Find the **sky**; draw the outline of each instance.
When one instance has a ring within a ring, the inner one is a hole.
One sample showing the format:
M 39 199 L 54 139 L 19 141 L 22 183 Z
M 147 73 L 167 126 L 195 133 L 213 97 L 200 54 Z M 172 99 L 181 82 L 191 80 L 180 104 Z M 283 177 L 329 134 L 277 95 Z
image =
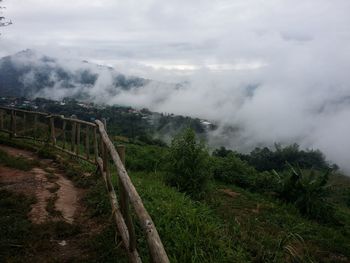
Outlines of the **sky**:
M 186 82 L 189 86 L 180 90 L 172 90 L 149 86 L 140 91 L 132 91 L 109 99 L 109 103 L 129 103 L 136 106 L 145 106 L 158 111 L 196 116 L 216 121 L 220 127 L 212 140 L 247 152 L 257 145 L 272 145 L 276 142 L 288 143 L 297 142 L 304 148 L 320 148 L 329 159 L 336 162 L 345 170 L 350 171 L 350 0 L 307 0 L 301 1 L 283 0 L 178 0 L 174 1 L 164 0 L 123 1 L 111 0 L 98 1 L 6 0 L 3 4 L 7 7 L 2 14 L 13 21 L 12 26 L 0 28 L 0 57 L 18 52 L 23 49 L 31 48 L 52 56 L 80 60 L 86 60 L 114 67 L 120 72 L 170 83 Z M 231 135 L 222 132 L 228 124 L 240 128 L 239 134 Z M 94 88 L 103 90 L 109 84 L 101 79 L 102 86 Z

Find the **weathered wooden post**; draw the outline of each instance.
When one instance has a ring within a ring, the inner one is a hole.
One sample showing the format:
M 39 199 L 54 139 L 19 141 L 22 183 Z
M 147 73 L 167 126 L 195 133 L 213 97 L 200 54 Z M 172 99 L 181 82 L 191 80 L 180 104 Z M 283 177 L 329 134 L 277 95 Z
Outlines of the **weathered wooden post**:
M 26 118 L 26 113 L 23 113 L 23 135 L 27 134 L 26 133 L 26 122 L 27 116 Z
M 10 133 L 9 135 L 11 140 L 15 135 L 15 129 L 16 131 L 15 125 L 16 127 L 15 121 L 16 123 L 15 111 L 13 110 L 11 110 L 10 123 L 11 127 L 10 128 Z
M 97 135 L 97 131 L 96 129 L 98 128 L 94 127 L 93 132 L 93 136 L 94 150 L 95 160 L 97 164 L 98 154 L 98 146 Z
M 86 157 L 88 161 L 90 158 L 90 154 L 89 139 L 89 127 L 90 126 L 86 125 L 85 134 L 85 147 Z
M 0 129 L 4 129 L 4 111 L 2 110 L 0 110 Z
M 63 120 L 62 132 L 63 138 L 62 137 L 63 143 L 62 148 L 65 149 L 66 145 L 66 122 L 67 121 Z
M 34 114 L 34 130 L 33 131 L 34 135 L 34 139 L 38 138 L 37 137 L 37 129 L 38 115 L 36 114 Z
M 54 117 L 52 116 L 51 115 L 49 120 L 50 122 L 51 139 L 52 144 L 55 145 L 56 145 L 55 129 L 54 121 Z
M 74 154 L 75 150 L 76 134 L 76 122 L 72 122 L 72 127 L 71 142 L 71 152 L 73 152 Z
M 81 124 L 79 123 L 77 123 L 77 130 L 76 145 L 75 152 L 78 156 L 80 152 L 80 132 Z
M 104 126 L 106 133 L 107 131 L 107 123 L 106 118 L 102 118 L 102 122 Z
M 129 235 L 129 246 L 130 252 L 134 251 L 136 248 L 136 238 L 135 231 L 132 219 L 130 213 L 129 202 L 129 198 L 127 193 L 120 179 L 118 179 L 119 196 L 121 212 L 123 216 L 128 229 Z M 125 168 L 125 147 L 124 145 L 120 145 L 118 146 L 117 147 L 117 151 L 120 158 Z

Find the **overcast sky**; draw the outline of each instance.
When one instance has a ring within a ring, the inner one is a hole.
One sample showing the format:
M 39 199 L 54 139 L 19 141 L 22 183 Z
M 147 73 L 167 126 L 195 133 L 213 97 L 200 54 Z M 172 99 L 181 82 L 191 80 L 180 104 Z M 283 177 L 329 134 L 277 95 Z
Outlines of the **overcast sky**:
M 212 70 L 253 70 L 276 63 L 292 61 L 297 64 L 294 52 L 317 56 L 327 51 L 329 57 L 349 59 L 350 41 L 349 27 L 350 23 L 350 0 L 309 0 L 303 1 L 281 0 L 178 0 L 174 1 L 156 0 L 119 0 L 87 1 L 77 0 L 73 1 L 35 0 L 5 0 L 6 9 L 4 14 L 15 23 L 10 27 L 1 29 L 3 35 L 0 40 L 0 55 L 6 55 L 28 47 L 36 49 L 65 52 L 71 55 L 112 65 L 128 62 L 130 67 L 139 67 L 139 70 L 162 69 L 188 71 L 206 67 Z
M 5 16 L 15 23 L 11 26 L 0 29 L 0 56 L 11 54 L 26 48 L 32 48 L 54 56 L 83 59 L 114 66 L 122 72 L 169 82 L 188 80 L 191 88 L 181 91 L 169 91 L 168 99 L 157 105 L 153 103 L 159 92 L 152 87 L 145 88 L 142 92 L 125 94 L 117 98 L 112 98 L 111 102 L 126 101 L 138 106 L 147 106 L 155 110 L 193 115 L 220 121 L 224 124 L 239 125 L 242 129 L 242 134 L 234 140 L 233 147 L 250 148 L 259 143 L 270 145 L 277 141 L 286 142 L 296 141 L 304 147 L 319 148 L 350 172 L 350 0 L 181 0 L 133 0 L 76 1 L 30 0 L 6 0 Z

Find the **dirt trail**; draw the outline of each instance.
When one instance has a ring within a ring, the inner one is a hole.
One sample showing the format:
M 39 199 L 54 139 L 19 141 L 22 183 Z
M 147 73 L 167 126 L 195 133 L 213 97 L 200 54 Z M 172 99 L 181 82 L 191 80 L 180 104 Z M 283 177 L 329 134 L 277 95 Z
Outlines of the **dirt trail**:
M 63 220 L 71 224 L 74 222 L 74 218 L 78 205 L 78 189 L 76 189 L 71 181 L 64 177 L 64 171 L 60 170 L 54 162 L 50 160 L 39 160 L 33 152 L 0 145 L 0 149 L 6 152 L 10 155 L 17 157 L 21 156 L 30 160 L 38 160 L 41 167 L 36 167 L 29 171 L 21 171 L 16 169 L 4 167 L 0 165 L 0 182 L 4 185 L 5 188 L 26 194 L 36 197 L 36 203 L 32 205 L 32 208 L 28 216 L 33 223 L 40 224 L 50 220 Z M 52 216 L 48 210 L 48 208 L 57 212 Z M 61 214 L 60 218 L 56 218 L 57 214 Z M 47 207 L 53 204 L 51 203 L 54 201 L 53 207 Z
M 30 252 L 34 246 L 41 247 L 28 255 L 28 262 L 86 262 L 91 256 L 94 257 L 94 251 L 87 248 L 87 241 L 100 233 L 104 228 L 104 222 L 89 216 L 88 208 L 84 204 L 83 200 L 87 190 L 76 188 L 71 181 L 65 175 L 64 167 L 50 159 L 40 159 L 35 153 L 28 151 L 0 145 L 0 149 L 15 157 L 21 157 L 33 161 L 33 168 L 29 171 L 24 171 L 13 168 L 6 167 L 0 164 L 0 188 L 24 194 L 30 197 L 35 197 L 35 203 L 31 206 L 31 210 L 28 214 L 28 219 L 39 229 L 45 230 L 44 240 L 35 241 L 36 243 L 30 245 Z M 62 229 L 56 230 L 55 226 L 63 227 L 65 235 L 61 235 Z M 65 221 L 66 225 L 62 224 Z

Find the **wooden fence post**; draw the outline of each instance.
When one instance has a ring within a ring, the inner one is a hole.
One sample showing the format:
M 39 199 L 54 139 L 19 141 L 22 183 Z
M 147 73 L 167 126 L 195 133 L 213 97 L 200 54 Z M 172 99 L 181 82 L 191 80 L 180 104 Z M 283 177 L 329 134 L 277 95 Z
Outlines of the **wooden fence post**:
M 102 118 L 102 122 L 107 133 L 107 123 L 106 118 Z
M 34 114 L 34 131 L 33 129 L 34 139 L 38 138 L 37 137 L 37 129 L 38 115 L 36 114 Z
M 76 134 L 77 132 L 76 143 L 76 144 L 75 152 L 78 156 L 80 152 L 80 130 L 81 126 L 79 122 L 77 125 L 77 130 Z
M 16 122 L 15 114 L 14 110 L 11 110 L 10 123 L 11 127 L 10 128 L 10 133 L 9 135 L 11 140 L 15 135 L 15 120 Z
M 95 160 L 97 164 L 98 154 L 98 146 L 97 135 L 97 131 L 95 126 L 93 130 L 93 136 L 94 150 Z
M 75 148 L 76 134 L 76 122 L 74 122 L 72 123 L 72 127 L 71 131 L 72 129 L 71 140 L 71 152 L 75 153 L 73 152 L 75 152 Z
M 88 161 L 90 158 L 90 154 L 89 139 L 89 127 L 90 126 L 86 125 L 85 134 L 85 147 L 86 157 Z
M 26 121 L 27 117 L 25 116 L 27 116 L 25 112 L 23 115 L 23 135 L 25 135 L 26 131 Z
M 130 213 L 129 202 L 129 198 L 127 193 L 120 179 L 118 177 L 118 183 L 119 195 L 121 212 L 123 216 L 127 226 L 129 234 L 129 248 L 131 252 L 135 250 L 136 248 L 136 238 L 135 231 L 132 219 Z M 120 145 L 118 146 L 117 147 L 117 151 L 122 162 L 125 168 L 125 147 L 124 145 Z
M 54 117 L 51 116 L 49 122 L 50 120 L 50 125 L 51 137 L 51 141 L 53 145 L 56 145 L 55 129 L 54 121 Z
M 4 129 L 4 111 L 2 110 L 0 110 L 0 129 Z
M 65 149 L 66 145 L 66 122 L 67 121 L 63 120 L 63 125 L 62 123 L 63 127 L 62 126 L 63 143 L 62 148 Z

